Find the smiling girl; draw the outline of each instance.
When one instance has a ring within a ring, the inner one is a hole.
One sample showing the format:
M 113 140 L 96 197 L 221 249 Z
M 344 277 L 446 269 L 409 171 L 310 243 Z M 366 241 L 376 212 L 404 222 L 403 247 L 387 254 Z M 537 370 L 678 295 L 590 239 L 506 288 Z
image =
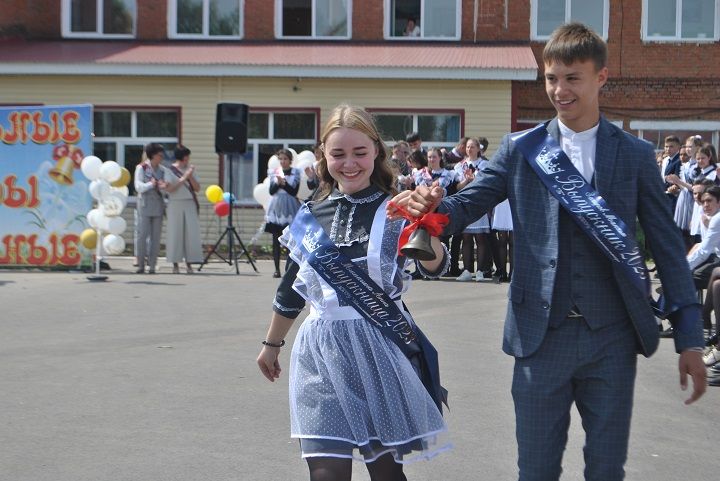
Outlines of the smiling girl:
M 310 313 L 298 330 L 291 354 L 289 376 L 291 436 L 300 440 L 301 451 L 309 466 L 311 480 L 350 480 L 353 459 L 365 462 L 372 480 L 404 481 L 403 464 L 419 459 L 427 459 L 451 447 L 443 437 L 446 427 L 436 402 L 416 373 L 416 358 L 411 362 L 386 331 L 376 325 L 366 312 L 378 304 L 370 300 L 362 314 L 353 296 L 360 297 L 353 272 L 363 271 L 373 298 L 387 299 L 400 316 L 398 323 L 421 335 L 401 300 L 409 279 L 404 270 L 407 259 L 398 255 L 398 240 L 406 221 L 389 221 L 385 215 L 386 204 L 393 193 L 394 178 L 387 164 L 385 148 L 370 115 L 361 108 L 341 104 L 333 110 L 321 136 L 323 154 L 317 171 L 326 186 L 316 201 L 307 203 L 280 239 L 289 249 L 291 258 L 273 302 L 273 314 L 263 348 L 257 359 L 260 370 L 270 382 L 280 376 L 279 352 L 291 325 L 307 302 L 310 306 Z M 447 254 L 438 239 L 432 238 L 431 243 L 438 259 L 422 262 L 420 268 L 427 277 L 439 277 L 447 267 Z M 339 256 L 344 256 L 352 266 L 343 273 L 341 263 L 331 264 Z M 323 276 L 332 266 L 333 276 Z M 337 279 L 353 279 L 346 283 Z

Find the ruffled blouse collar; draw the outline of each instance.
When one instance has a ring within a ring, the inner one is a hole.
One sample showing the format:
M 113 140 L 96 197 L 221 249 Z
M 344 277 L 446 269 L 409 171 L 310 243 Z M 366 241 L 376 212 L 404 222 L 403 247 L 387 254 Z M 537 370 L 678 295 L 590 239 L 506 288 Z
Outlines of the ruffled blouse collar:
M 372 183 L 370 186 L 352 194 L 345 194 L 341 192 L 335 187 L 328 197 L 328 200 L 335 201 L 343 199 L 353 204 L 371 203 L 383 196 L 387 194 L 374 185 Z

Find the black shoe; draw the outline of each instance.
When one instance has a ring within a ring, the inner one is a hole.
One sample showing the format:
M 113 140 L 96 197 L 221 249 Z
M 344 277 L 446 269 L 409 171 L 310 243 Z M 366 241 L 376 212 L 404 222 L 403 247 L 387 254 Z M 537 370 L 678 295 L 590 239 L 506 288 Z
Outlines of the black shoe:
M 664 330 L 661 330 L 660 334 L 660 338 L 672 338 L 673 336 L 673 332 L 674 332 L 672 327 L 670 327 Z
M 111 270 L 111 269 L 108 263 L 102 260 L 101 260 L 99 264 L 100 264 L 100 269 L 103 270 Z
M 279 271 L 275 271 L 273 275 L 273 278 L 280 278 L 281 276 L 280 272 Z
M 713 336 L 706 338 L 706 346 L 710 346 L 717 345 L 718 343 L 718 334 L 713 335 Z
M 144 269 L 138 269 L 134 272 L 137 274 L 144 274 Z
M 411 275 L 411 279 L 416 280 L 418 279 L 422 279 L 423 277 L 419 270 L 415 270 Z

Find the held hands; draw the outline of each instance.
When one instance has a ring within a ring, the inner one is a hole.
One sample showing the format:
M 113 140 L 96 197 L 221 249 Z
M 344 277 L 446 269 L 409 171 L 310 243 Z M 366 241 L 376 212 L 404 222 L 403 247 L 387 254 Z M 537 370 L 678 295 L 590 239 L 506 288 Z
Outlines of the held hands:
M 687 350 L 681 353 L 679 359 L 680 386 L 683 391 L 687 390 L 688 385 L 687 378 L 688 373 L 692 377 L 693 385 L 693 391 L 691 397 L 686 400 L 684 404 L 688 405 L 698 400 L 706 392 L 706 368 L 702 358 L 702 352 Z
M 442 199 L 444 191 L 436 180 L 431 186 L 418 186 L 414 191 L 404 191 L 394 197 L 388 205 L 387 212 L 387 217 L 391 220 L 396 220 L 404 217 L 397 208 L 392 204 L 395 204 L 405 209 L 411 215 L 415 217 L 420 217 L 425 214 L 433 212 L 437 207 Z
M 257 359 L 257 363 L 259 368 L 262 373 L 270 382 L 274 382 L 275 379 L 279 378 L 281 372 L 281 368 L 278 359 L 280 351 L 279 347 L 264 346 Z

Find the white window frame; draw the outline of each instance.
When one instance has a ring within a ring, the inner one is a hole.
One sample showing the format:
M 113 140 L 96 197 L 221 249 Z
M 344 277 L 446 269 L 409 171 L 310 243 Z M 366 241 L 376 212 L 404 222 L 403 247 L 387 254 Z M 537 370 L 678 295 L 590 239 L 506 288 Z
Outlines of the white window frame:
M 531 14 L 530 18 L 531 28 L 531 40 L 540 41 L 545 41 L 549 39 L 550 35 L 539 35 L 537 32 L 538 2 L 542 0 L 531 0 Z M 609 0 L 603 0 L 603 28 L 602 32 L 596 32 L 606 41 L 608 37 L 609 21 Z M 571 8 L 571 0 L 565 0 L 565 23 L 572 21 Z
M 720 40 L 720 0 L 715 0 L 714 36 L 705 38 L 696 37 L 694 38 L 685 38 L 681 37 L 682 27 L 682 0 L 676 0 L 676 36 L 652 36 L 648 35 L 648 0 L 642 0 L 642 21 L 641 34 L 643 42 L 671 42 L 710 43 Z
M 203 32 L 198 34 L 182 33 L 177 33 L 177 4 L 179 0 L 170 0 L 168 6 L 168 38 L 175 39 L 212 40 L 221 40 L 225 39 L 232 40 L 242 39 L 244 36 L 244 0 L 236 0 L 239 5 L 239 33 L 237 36 L 233 35 L 210 35 L 209 31 L 210 27 L 210 14 L 209 10 L 210 0 L 203 0 Z
M 515 123 L 524 124 L 533 124 L 535 125 L 546 122 L 549 119 L 545 118 L 546 119 L 535 120 L 537 119 L 517 119 Z M 621 129 L 624 129 L 622 120 L 614 120 L 606 119 L 609 123 Z
M 441 142 L 432 141 L 428 139 L 422 139 L 424 147 L 454 147 L 462 136 L 463 124 L 463 115 L 457 111 L 451 112 L 445 112 L 439 111 L 435 112 L 415 111 L 389 111 L 368 109 L 373 116 L 412 116 L 412 127 L 411 132 L 419 132 L 419 116 L 455 116 L 459 117 L 459 135 L 458 139 Z M 390 148 L 398 142 L 406 139 L 402 138 L 403 139 L 383 140 L 383 143 Z
M 638 138 L 644 138 L 644 131 L 689 131 L 703 135 L 703 140 L 717 146 L 720 141 L 720 121 L 701 121 L 703 120 L 691 121 L 661 120 L 631 120 L 629 126 L 631 130 L 638 130 Z M 710 132 L 710 139 L 706 136 Z M 685 140 L 681 138 L 681 143 Z
M 274 118 L 276 114 L 311 114 L 315 115 L 315 137 L 319 136 L 317 124 L 318 118 L 321 113 L 317 110 L 307 110 L 299 108 L 290 110 L 254 110 L 250 109 L 249 113 L 254 114 L 268 114 L 268 126 L 269 138 L 262 138 L 248 137 L 247 142 L 247 151 L 252 150 L 252 159 L 248 158 L 248 154 L 241 154 L 240 158 L 248 161 L 252 160 L 252 172 L 254 173 L 258 171 L 260 160 L 259 146 L 262 144 L 281 144 L 283 148 L 289 148 L 293 145 L 304 144 L 315 144 L 318 139 L 280 138 L 275 138 L 275 120 Z M 250 191 L 250 196 L 240 197 L 240 193 L 234 205 L 243 206 L 257 206 L 258 204 Z M 222 175 L 224 186 L 229 186 L 229 180 L 228 164 L 225 163 Z M 239 176 L 234 176 L 235 186 L 230 186 L 229 190 L 235 192 L 240 181 Z
M 106 34 L 102 32 L 103 26 L 103 0 L 96 0 L 96 32 L 73 32 L 71 29 L 71 22 L 72 16 L 71 14 L 72 0 L 62 0 L 61 7 L 61 13 L 62 35 L 65 38 L 116 38 L 118 39 L 135 38 L 137 30 L 137 19 L 138 13 L 137 4 L 137 0 L 135 0 L 135 7 L 132 30 L 132 34 Z
M 126 109 L 119 107 L 104 107 L 102 108 L 96 108 L 94 112 L 128 112 L 131 114 L 130 121 L 130 136 L 105 137 L 93 136 L 93 143 L 115 143 L 116 147 L 117 159 L 114 159 L 120 166 L 125 167 L 124 148 L 129 145 L 146 145 L 151 142 L 159 143 L 163 145 L 170 144 L 180 144 L 179 136 L 181 127 L 180 123 L 181 119 L 180 110 L 172 109 L 165 110 L 161 108 L 157 109 L 144 109 L 140 108 L 134 109 Z M 172 112 L 178 114 L 178 137 L 141 137 L 137 135 L 137 114 L 140 112 Z M 136 196 L 129 197 L 134 200 Z M 133 176 L 134 172 L 129 172 Z
M 316 24 L 317 0 L 312 0 L 311 11 L 312 9 L 311 30 L 311 36 L 284 36 L 282 31 L 283 27 L 283 0 L 275 0 L 275 36 L 277 39 L 292 40 L 302 40 L 309 39 L 314 40 L 318 39 L 327 40 L 348 40 L 352 38 L 352 4 L 353 0 L 345 0 L 347 3 L 347 36 L 318 36 L 315 34 L 316 30 Z
M 392 31 L 393 14 L 392 9 L 392 0 L 384 0 L 384 39 L 392 41 L 436 41 L 461 40 L 462 14 L 462 0 L 455 0 L 456 22 L 455 29 L 457 34 L 452 37 L 432 37 L 423 35 L 425 20 L 425 2 L 428 0 L 421 0 L 420 23 L 416 26 L 420 27 L 421 36 L 417 37 L 393 36 Z

